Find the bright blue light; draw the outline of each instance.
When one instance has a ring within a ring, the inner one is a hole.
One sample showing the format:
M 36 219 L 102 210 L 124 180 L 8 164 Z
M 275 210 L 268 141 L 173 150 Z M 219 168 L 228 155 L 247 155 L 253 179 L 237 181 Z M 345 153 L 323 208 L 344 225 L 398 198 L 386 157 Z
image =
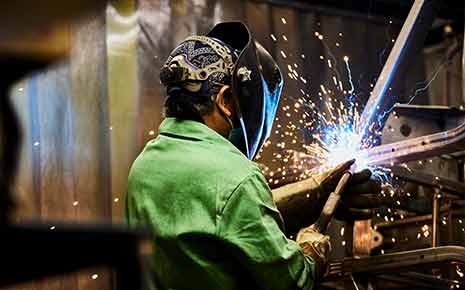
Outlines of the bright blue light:
M 328 114 L 318 114 L 320 118 L 320 123 L 317 128 L 318 134 L 314 135 L 316 141 L 313 146 L 309 146 L 309 153 L 318 156 L 319 162 L 323 169 L 328 169 L 333 168 L 351 159 L 355 159 L 355 163 L 351 169 L 356 172 L 366 169 L 370 169 L 375 177 L 381 180 L 388 180 L 385 168 L 370 165 L 370 158 L 367 149 L 375 146 L 377 133 L 372 131 L 373 126 L 368 126 L 367 130 L 369 134 L 359 128 L 359 117 L 354 97 L 350 95 L 345 98 L 346 102 L 343 110 L 336 111 L 334 106 L 330 106 L 331 114 L 332 119 L 328 121 Z M 383 118 L 380 114 L 377 118 Z
M 331 125 L 321 128 L 321 145 L 327 153 L 326 159 L 329 167 L 333 167 L 354 158 L 356 159 L 355 170 L 361 170 L 369 168 L 369 160 L 368 158 L 362 149 L 366 148 L 363 144 L 362 136 L 355 131 L 353 121 L 349 121 L 344 123 Z

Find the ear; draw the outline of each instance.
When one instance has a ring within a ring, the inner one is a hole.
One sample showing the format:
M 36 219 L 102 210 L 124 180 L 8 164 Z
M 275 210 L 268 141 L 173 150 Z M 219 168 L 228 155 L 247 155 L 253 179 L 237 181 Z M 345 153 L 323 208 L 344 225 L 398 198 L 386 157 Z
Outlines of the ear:
M 216 99 L 217 104 L 226 116 L 231 117 L 232 113 L 232 101 L 228 99 L 227 101 L 226 98 L 226 93 L 230 88 L 230 86 L 226 85 L 224 85 L 219 92 Z

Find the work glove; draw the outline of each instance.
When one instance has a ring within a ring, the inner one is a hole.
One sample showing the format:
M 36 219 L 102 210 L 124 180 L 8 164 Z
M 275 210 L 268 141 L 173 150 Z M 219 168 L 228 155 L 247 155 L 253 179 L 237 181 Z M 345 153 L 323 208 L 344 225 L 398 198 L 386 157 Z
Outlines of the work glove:
M 300 246 L 303 250 L 304 254 L 311 257 L 315 263 L 316 269 L 317 270 L 316 277 L 322 277 L 326 271 L 329 257 L 331 250 L 330 237 L 322 234 L 314 230 L 310 227 L 307 227 L 300 230 L 296 237 L 296 241 Z
M 312 176 L 304 180 L 285 185 L 272 190 L 274 200 L 284 220 L 287 234 L 290 235 L 294 234 L 300 229 L 314 223 L 320 214 L 325 203 L 329 195 L 335 188 L 343 174 L 354 164 L 354 160 L 350 160 L 332 169 L 317 175 Z M 341 196 L 341 202 L 335 214 L 335 217 L 342 220 L 358 220 L 371 218 L 372 212 L 372 208 L 378 208 L 377 196 L 381 189 L 380 184 L 374 180 L 370 179 L 372 173 L 368 170 L 364 170 L 353 175 Z

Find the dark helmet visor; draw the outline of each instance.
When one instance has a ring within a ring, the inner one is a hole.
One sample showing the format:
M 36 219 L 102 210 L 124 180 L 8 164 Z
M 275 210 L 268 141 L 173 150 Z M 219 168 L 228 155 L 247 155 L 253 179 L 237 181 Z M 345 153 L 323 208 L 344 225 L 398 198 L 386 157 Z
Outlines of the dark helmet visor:
M 237 102 L 237 111 L 240 124 L 243 133 L 241 144 L 235 144 L 249 159 L 253 159 L 264 143 L 269 136 L 276 113 L 283 84 L 283 79 L 279 67 L 269 53 L 255 40 L 246 26 L 240 22 L 227 22 L 216 25 L 206 36 L 217 38 L 236 49 L 241 51 L 233 72 L 232 81 L 232 90 Z

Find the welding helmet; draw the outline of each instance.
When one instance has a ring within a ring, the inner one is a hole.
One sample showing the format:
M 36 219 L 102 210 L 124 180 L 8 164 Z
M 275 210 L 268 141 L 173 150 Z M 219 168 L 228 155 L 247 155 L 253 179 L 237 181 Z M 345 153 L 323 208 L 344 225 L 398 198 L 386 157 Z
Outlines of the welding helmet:
M 202 50 L 213 50 L 218 57 L 214 57 L 212 53 L 208 57 L 202 58 L 202 63 L 194 64 L 186 51 L 189 47 L 180 48 L 172 53 L 163 67 L 160 76 L 162 83 L 168 87 L 172 84 L 182 82 L 187 84 L 187 88 L 194 93 L 202 93 L 217 94 L 221 85 L 230 85 L 236 105 L 236 117 L 232 121 L 233 127 L 231 131 L 230 141 L 251 160 L 253 159 L 271 133 L 271 129 L 275 116 L 283 84 L 283 77 L 277 64 L 271 56 L 253 37 L 246 25 L 240 22 L 225 22 L 217 24 L 206 36 L 195 36 L 187 38 L 186 41 L 199 42 L 190 44 L 191 51 L 197 51 L 196 47 L 206 47 Z M 198 56 L 194 52 L 190 55 Z

